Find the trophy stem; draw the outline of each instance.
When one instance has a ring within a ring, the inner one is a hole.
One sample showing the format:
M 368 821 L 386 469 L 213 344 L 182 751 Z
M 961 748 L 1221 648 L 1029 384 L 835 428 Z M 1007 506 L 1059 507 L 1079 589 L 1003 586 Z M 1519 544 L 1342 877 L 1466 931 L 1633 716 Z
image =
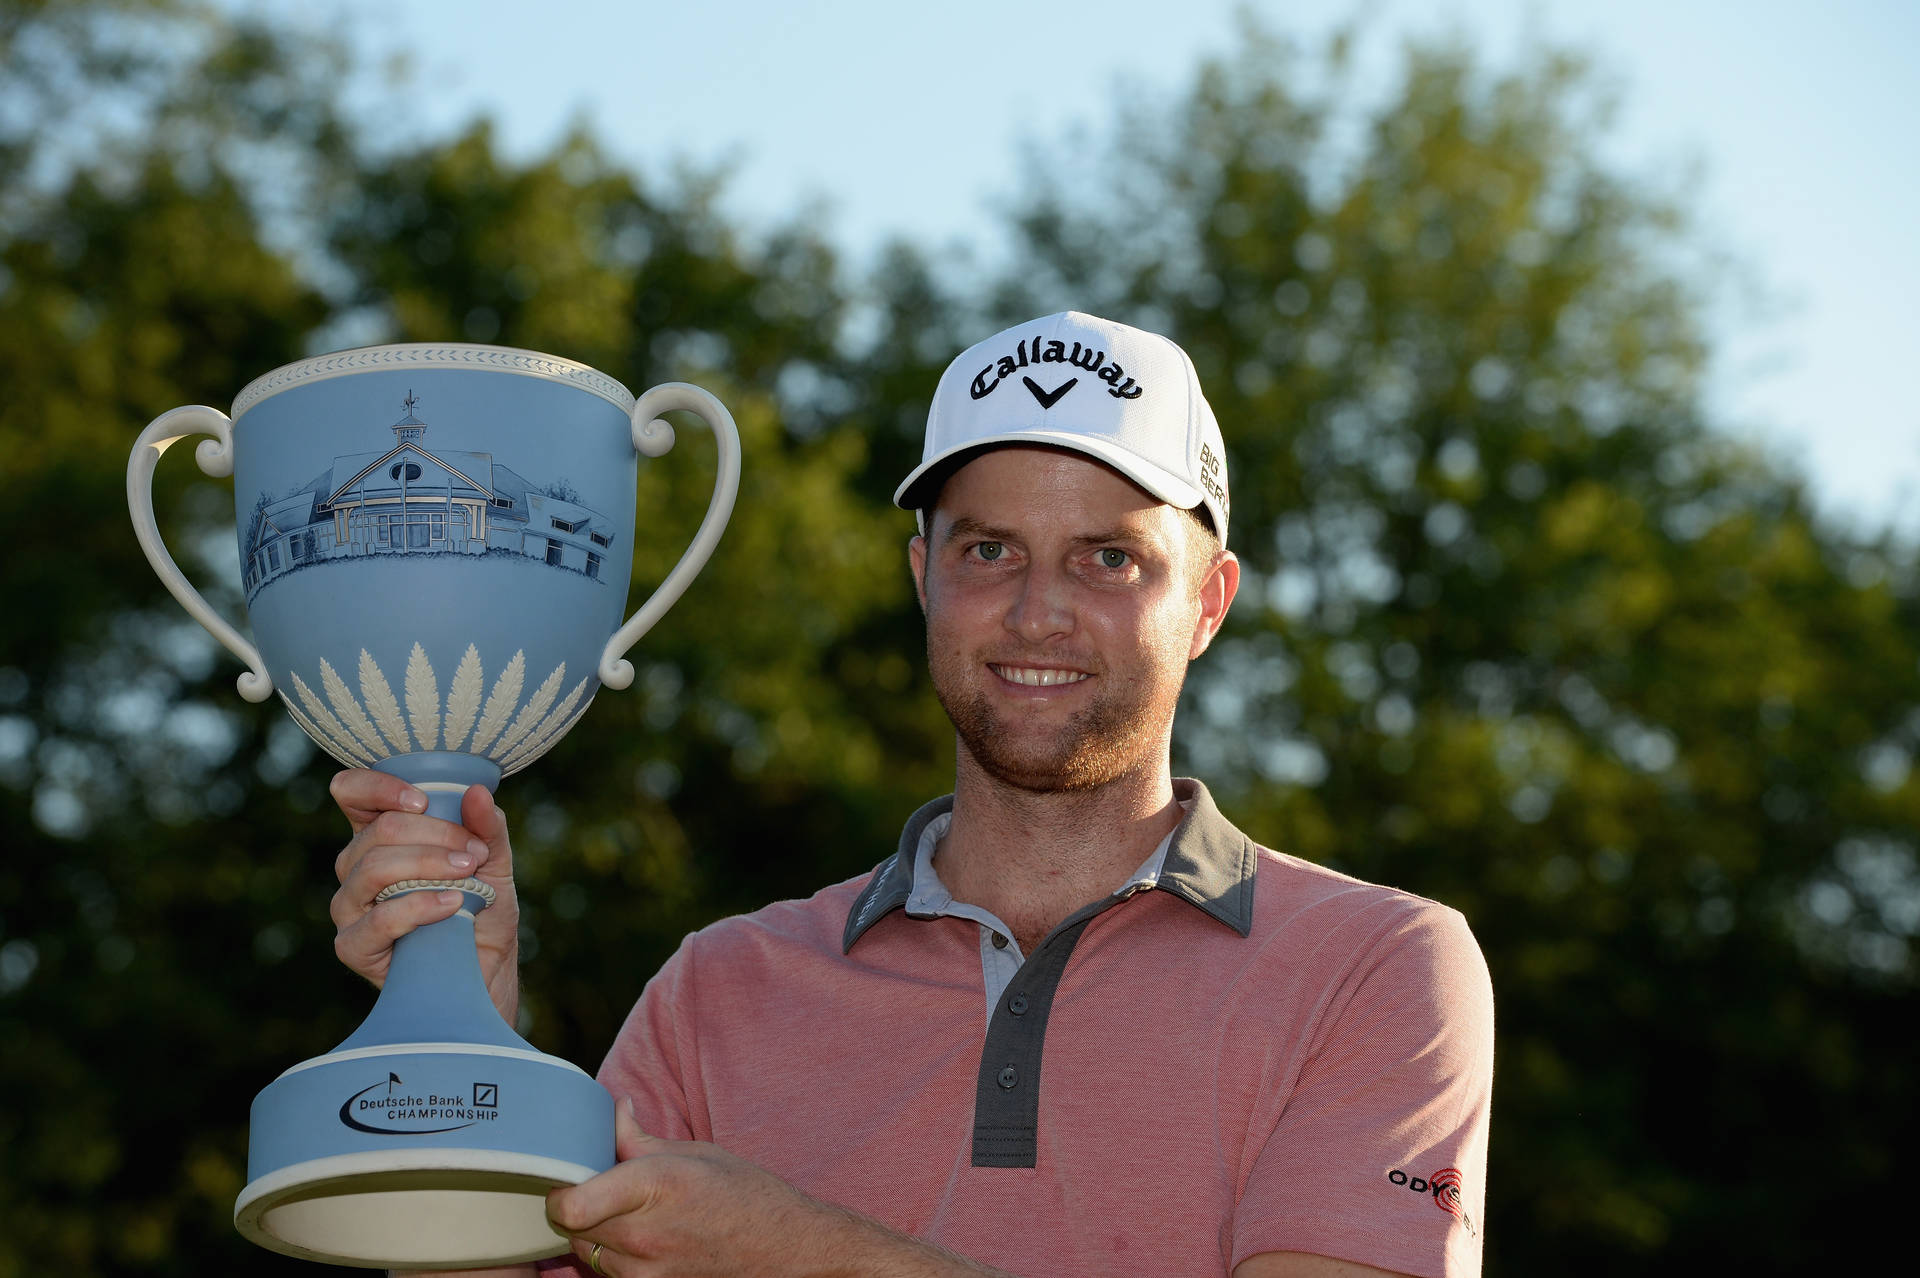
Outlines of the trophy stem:
M 608 1092 L 578 1067 L 537 1051 L 508 1026 L 491 1002 L 479 966 L 474 926 L 493 889 L 472 878 L 399 883 L 388 892 L 458 889 L 465 899 L 453 916 L 417 929 L 396 942 L 386 982 L 368 1019 L 333 1051 L 290 1068 L 255 1098 L 246 1185 L 235 1204 L 235 1223 L 243 1234 L 270 1250 L 328 1263 L 379 1268 L 480 1268 L 559 1254 L 568 1242 L 545 1220 L 544 1194 L 556 1185 L 577 1183 L 613 1165 L 613 1102 Z M 458 823 L 461 798 L 471 785 L 497 786 L 500 767 L 471 755 L 437 752 L 395 756 L 376 765 L 427 792 L 428 814 Z
M 474 785 L 483 785 L 490 793 L 496 791 L 502 776 L 501 767 L 491 760 L 467 753 L 435 751 L 401 754 L 382 759 L 373 764 L 374 769 L 398 777 L 424 792 L 427 798 L 427 815 L 457 824 L 461 823 L 461 803 L 466 790 Z
M 468 903 L 451 917 L 418 929 L 396 942 L 387 980 L 375 1005 L 364 1022 L 334 1052 L 404 1043 L 459 1042 L 535 1050 L 503 1020 L 491 1001 L 480 970 L 474 936 L 476 895 L 466 892 Z
M 491 903 L 492 891 L 472 879 L 420 881 L 396 886 L 382 896 L 417 891 L 456 889 L 465 897 L 460 909 L 450 918 L 418 929 L 396 941 L 387 980 L 371 1014 L 335 1051 L 404 1043 L 456 1041 L 534 1050 L 506 1024 L 493 1006 L 479 966 L 475 937 L 476 916 Z M 495 763 L 469 754 L 421 751 L 379 761 L 377 769 L 401 777 L 427 794 L 427 815 L 459 824 L 464 793 L 475 784 L 494 791 L 502 774 Z

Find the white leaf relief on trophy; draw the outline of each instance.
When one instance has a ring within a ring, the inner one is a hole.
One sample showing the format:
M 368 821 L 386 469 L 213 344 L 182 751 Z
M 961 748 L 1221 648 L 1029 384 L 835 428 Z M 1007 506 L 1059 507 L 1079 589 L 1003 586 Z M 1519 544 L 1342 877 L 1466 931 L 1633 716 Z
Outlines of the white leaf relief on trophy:
M 510 766 L 503 766 L 503 776 L 510 775 L 522 770 L 540 757 L 552 746 L 565 736 L 586 713 L 593 699 L 590 695 L 583 704 L 564 722 L 552 734 L 541 747 L 523 755 Z
M 542 683 L 502 736 L 491 753 L 495 759 L 507 758 L 518 748 L 533 725 L 539 721 L 553 703 L 561 688 L 566 667 L 564 661 Z
M 469 752 L 482 755 L 507 722 L 519 699 L 523 684 L 525 662 L 523 649 L 517 651 L 489 694 Z
M 424 749 L 445 748 L 491 759 L 508 772 L 519 771 L 558 742 L 586 710 L 594 677 L 583 677 L 561 698 L 567 666 L 563 661 L 521 705 L 520 696 L 525 686 L 525 652 L 517 651 L 480 707 L 484 673 L 476 645 L 468 644 L 449 689 L 442 747 L 437 678 L 422 644 L 412 645 L 406 681 L 406 712 Z M 320 659 L 320 682 L 327 701 L 297 674 L 290 674 L 293 695 L 281 694 L 294 721 L 333 758 L 348 766 L 366 766 L 412 749 L 399 703 L 370 652 L 361 650 L 359 676 L 367 703 L 364 707 L 328 660 Z M 388 747 L 397 740 L 409 748 L 397 751 Z M 469 742 L 468 730 L 479 718 Z
M 322 657 L 320 661 L 322 685 L 328 699 L 358 743 L 371 753 L 372 758 L 381 759 L 389 756 L 389 750 L 381 741 L 377 730 L 336 670 Z
M 437 680 L 423 646 L 416 641 L 412 648 L 405 676 L 406 706 L 413 734 L 422 750 L 431 751 L 437 748 L 440 726 L 440 713 Z
M 559 738 L 555 730 L 569 715 L 584 693 L 589 681 L 584 677 L 514 750 L 498 759 L 504 768 L 522 766 L 545 752 Z
M 481 663 L 476 645 L 469 643 L 457 669 L 448 695 L 445 730 L 445 748 L 450 751 L 459 751 L 480 710 L 483 681 Z
M 367 766 L 373 759 L 356 745 L 352 735 L 342 724 L 298 674 L 290 675 L 296 691 L 319 732 L 309 729 L 309 734 L 336 758 L 344 756 L 349 765 Z
M 287 712 L 301 729 L 333 759 L 345 767 L 355 766 L 358 760 L 343 750 L 341 746 L 326 735 L 321 728 L 303 713 L 283 687 L 279 693 Z
M 402 718 L 399 704 L 384 675 L 368 651 L 363 648 L 360 653 L 358 667 L 360 685 L 366 706 L 382 733 L 398 753 L 411 753 L 413 746 Z

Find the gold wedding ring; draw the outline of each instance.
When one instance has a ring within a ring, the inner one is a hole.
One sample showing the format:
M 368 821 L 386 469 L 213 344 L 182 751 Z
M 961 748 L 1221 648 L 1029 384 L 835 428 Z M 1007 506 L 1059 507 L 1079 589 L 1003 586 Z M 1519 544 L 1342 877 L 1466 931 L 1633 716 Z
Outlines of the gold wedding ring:
M 603 1244 L 596 1241 L 592 1246 L 587 1259 L 590 1268 L 597 1274 L 601 1275 L 605 1278 L 606 1272 L 600 1265 L 600 1256 Z

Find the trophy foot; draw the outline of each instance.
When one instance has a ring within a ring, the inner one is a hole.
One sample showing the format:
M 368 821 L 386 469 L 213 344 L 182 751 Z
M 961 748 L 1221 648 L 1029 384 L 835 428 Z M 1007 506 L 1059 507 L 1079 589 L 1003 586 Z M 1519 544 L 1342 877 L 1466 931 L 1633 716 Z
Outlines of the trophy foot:
M 284 1254 L 337 1265 L 400 1268 L 475 1268 L 522 1262 L 563 1253 L 568 1241 L 546 1221 L 545 1194 L 554 1187 L 578 1183 L 612 1165 L 612 1096 L 576 1066 L 542 1053 L 459 1043 L 417 1043 L 343 1050 L 295 1066 L 261 1092 L 253 1105 L 248 1182 L 235 1204 L 235 1227 L 252 1242 Z
M 568 1239 L 554 1232 L 545 1216 L 545 1196 L 549 1189 L 586 1180 L 590 1170 L 561 1162 L 493 1151 L 423 1150 L 409 1154 L 373 1153 L 329 1157 L 298 1164 L 249 1186 L 237 1204 L 235 1223 L 242 1235 L 266 1248 L 298 1258 L 337 1265 L 405 1269 L 471 1268 L 532 1261 L 564 1253 Z

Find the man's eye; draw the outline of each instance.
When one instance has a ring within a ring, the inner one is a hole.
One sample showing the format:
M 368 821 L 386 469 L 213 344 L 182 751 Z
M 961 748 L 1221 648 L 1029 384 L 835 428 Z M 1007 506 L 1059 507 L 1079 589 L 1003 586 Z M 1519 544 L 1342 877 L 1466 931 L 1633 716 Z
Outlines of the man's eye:
M 983 560 L 992 561 L 999 559 L 1004 552 L 1004 544 L 995 542 L 982 543 L 976 547 L 977 552 Z
M 1098 561 L 1102 567 L 1110 569 L 1118 569 L 1126 566 L 1129 558 L 1126 552 L 1109 548 L 1098 551 Z

